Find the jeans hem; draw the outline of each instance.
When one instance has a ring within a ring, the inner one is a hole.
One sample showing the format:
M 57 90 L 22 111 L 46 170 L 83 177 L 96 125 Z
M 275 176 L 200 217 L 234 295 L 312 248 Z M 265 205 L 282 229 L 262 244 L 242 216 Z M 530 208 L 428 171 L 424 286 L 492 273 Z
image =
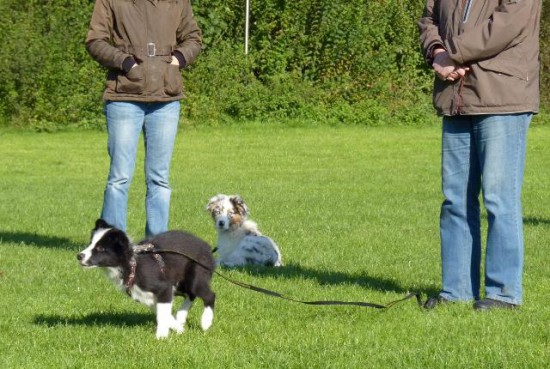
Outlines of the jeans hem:
M 473 301 L 474 299 L 473 297 L 469 298 L 458 298 L 454 297 L 447 293 L 443 293 L 445 292 L 441 293 L 440 292 L 439 296 L 444 299 L 451 302 L 464 302 L 464 303 Z
M 499 301 L 518 306 L 522 305 L 522 300 L 520 299 L 505 298 L 501 296 L 493 295 L 488 295 L 484 297 L 487 299 L 489 299 Z

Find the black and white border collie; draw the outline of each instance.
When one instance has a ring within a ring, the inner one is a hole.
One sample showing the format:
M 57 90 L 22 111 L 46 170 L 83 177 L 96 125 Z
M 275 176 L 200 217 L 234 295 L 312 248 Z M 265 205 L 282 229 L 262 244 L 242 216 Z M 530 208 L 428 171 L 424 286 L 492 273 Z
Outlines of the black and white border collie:
M 215 266 L 215 261 L 209 244 L 193 235 L 180 231 L 169 231 L 143 241 L 136 245 L 132 244 L 125 232 L 111 226 L 100 218 L 93 229 L 89 246 L 76 256 L 82 267 L 100 267 L 105 269 L 110 280 L 120 289 L 128 293 L 133 299 L 146 305 L 156 312 L 156 339 L 162 339 L 167 337 L 171 328 L 178 333 L 183 333 L 188 313 L 196 297 L 202 298 L 204 305 L 201 321 L 201 328 L 205 331 L 213 324 L 215 296 L 210 287 L 210 283 Z M 134 251 L 141 247 L 153 247 L 157 250 L 180 252 L 195 260 L 195 262 L 182 255 L 171 253 L 138 253 Z M 175 295 L 186 297 L 174 318 L 172 314 L 172 303 Z
M 237 195 L 230 196 L 222 194 L 219 194 L 211 198 L 207 206 L 207 210 L 212 216 L 217 233 L 217 245 L 216 249 L 219 256 L 217 260 L 217 264 L 227 267 L 234 267 L 248 265 L 282 266 L 282 257 L 278 246 L 272 239 L 261 234 L 256 223 L 248 219 L 249 210 L 243 199 Z

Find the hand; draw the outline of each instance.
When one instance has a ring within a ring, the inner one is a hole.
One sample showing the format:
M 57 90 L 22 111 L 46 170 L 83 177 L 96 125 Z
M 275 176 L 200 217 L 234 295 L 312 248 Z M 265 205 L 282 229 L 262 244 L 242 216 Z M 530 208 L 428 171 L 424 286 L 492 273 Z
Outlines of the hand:
M 449 56 L 447 52 L 443 49 L 436 49 L 434 52 L 434 60 L 432 66 L 437 76 L 442 80 L 446 80 L 451 74 L 459 69 L 453 60 Z
M 178 66 L 180 66 L 179 61 L 175 56 L 172 56 L 172 59 L 170 64 L 176 66 L 180 67 Z
M 455 80 L 463 78 L 470 69 L 469 67 L 461 67 L 463 66 L 459 67 L 449 74 L 446 79 L 448 81 L 455 81 Z

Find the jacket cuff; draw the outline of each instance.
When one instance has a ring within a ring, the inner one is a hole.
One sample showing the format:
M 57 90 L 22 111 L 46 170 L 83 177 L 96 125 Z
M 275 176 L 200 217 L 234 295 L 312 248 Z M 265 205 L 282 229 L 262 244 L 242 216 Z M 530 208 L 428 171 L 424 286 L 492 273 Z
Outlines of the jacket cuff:
M 185 58 L 181 52 L 177 50 L 174 50 L 172 53 L 173 56 L 178 60 L 180 69 L 181 69 L 185 68 L 187 63 L 186 62 Z
M 135 59 L 131 56 L 130 56 L 126 58 L 125 58 L 122 64 L 121 68 L 125 75 L 126 74 L 132 69 L 132 68 L 136 63 Z

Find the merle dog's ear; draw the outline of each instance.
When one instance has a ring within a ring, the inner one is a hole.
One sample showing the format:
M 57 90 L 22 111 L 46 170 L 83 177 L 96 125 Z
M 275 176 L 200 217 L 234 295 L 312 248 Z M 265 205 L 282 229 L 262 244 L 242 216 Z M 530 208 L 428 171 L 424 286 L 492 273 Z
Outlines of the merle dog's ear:
M 206 207 L 206 210 L 212 213 L 217 204 L 226 198 L 227 198 L 227 195 L 222 194 L 218 194 L 210 199 L 209 202 Z
M 112 228 L 112 226 L 110 225 L 102 219 L 97 219 L 95 225 L 95 229 L 99 229 Z
M 243 199 L 238 195 L 230 196 L 230 200 L 239 215 L 240 214 L 241 216 L 245 216 L 249 214 L 249 210 Z
M 206 209 L 208 212 L 212 212 L 213 209 L 215 204 L 216 204 L 219 198 L 219 195 L 212 197 L 209 201 L 206 207 Z

